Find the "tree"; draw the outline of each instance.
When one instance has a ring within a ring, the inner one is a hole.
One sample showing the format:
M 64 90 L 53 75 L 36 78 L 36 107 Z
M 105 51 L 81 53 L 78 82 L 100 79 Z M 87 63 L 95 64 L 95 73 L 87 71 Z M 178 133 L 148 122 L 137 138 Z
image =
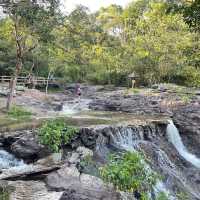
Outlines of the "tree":
M 184 14 L 183 15 L 185 21 L 190 27 L 193 31 L 200 31 L 200 0 L 177 0 L 171 1 L 169 0 L 169 11 L 172 12 Z
M 130 49 L 130 53 L 132 52 L 133 61 L 132 59 L 133 70 L 140 76 L 140 81 L 146 84 L 150 84 L 162 82 L 175 82 L 177 73 L 187 66 L 187 55 L 185 54 L 186 50 L 192 47 L 192 39 L 194 35 L 189 32 L 189 27 L 185 24 L 181 15 L 179 14 L 166 14 L 167 7 L 167 3 L 151 3 L 142 16 L 136 20 L 135 26 L 132 31 L 132 35 L 129 40 L 132 46 Z
M 12 21 L 12 32 L 16 47 L 16 63 L 15 72 L 13 78 L 10 83 L 10 91 L 8 97 L 7 105 L 7 109 L 9 110 L 12 102 L 13 96 L 15 90 L 17 79 L 22 69 L 23 65 L 23 60 L 26 54 L 31 51 L 36 47 L 39 42 L 43 41 L 45 42 L 52 39 L 51 31 L 52 25 L 55 21 L 53 15 L 54 17 L 59 2 L 56 0 L 47 0 L 42 2 L 35 0 L 33 1 L 29 0 L 23 1 L 25 0 L 16 1 L 10 0 L 4 2 L 0 4 L 3 7 L 4 11 L 9 17 Z

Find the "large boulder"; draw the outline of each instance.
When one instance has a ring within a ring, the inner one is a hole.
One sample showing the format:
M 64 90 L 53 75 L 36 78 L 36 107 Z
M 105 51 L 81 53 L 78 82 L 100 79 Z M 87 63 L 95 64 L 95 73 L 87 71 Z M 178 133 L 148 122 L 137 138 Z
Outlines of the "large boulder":
M 76 167 L 72 166 L 71 167 L 67 166 L 63 166 L 63 168 L 62 168 L 56 172 L 53 172 L 47 176 L 46 182 L 49 187 L 53 189 L 60 190 L 65 190 L 65 192 L 62 198 L 60 199 L 65 200 L 73 199 L 76 200 L 115 200 L 119 199 L 119 194 L 115 192 L 113 188 L 110 186 L 105 185 L 102 180 L 96 177 L 90 175 L 84 174 L 80 174 L 80 173 Z
M 16 141 L 11 145 L 11 152 L 17 156 L 18 157 L 24 159 L 32 160 L 40 158 L 45 156 L 48 155 L 49 152 L 48 152 L 47 148 L 40 144 L 36 136 L 32 133 L 28 134 L 25 134 L 23 135 Z
M 64 192 L 54 192 L 48 191 L 48 190 L 45 185 L 45 183 L 38 181 L 17 181 L 13 182 L 8 182 L 8 185 L 13 187 L 14 189 L 10 196 L 10 200 L 49 200 L 59 200 L 61 197 L 63 193 Z

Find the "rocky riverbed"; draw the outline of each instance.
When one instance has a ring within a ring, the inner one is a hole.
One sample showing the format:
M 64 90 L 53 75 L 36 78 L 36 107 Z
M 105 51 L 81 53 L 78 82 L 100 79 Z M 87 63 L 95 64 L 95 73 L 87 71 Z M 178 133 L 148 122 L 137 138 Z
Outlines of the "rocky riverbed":
M 183 195 L 190 200 L 196 200 L 200 199 L 200 165 L 198 169 L 198 161 L 200 142 L 199 138 L 200 130 L 200 99 L 197 92 L 190 94 L 186 102 L 183 98 L 182 94 L 174 92 L 174 88 L 170 88 L 142 89 L 138 91 L 128 91 L 124 88 L 118 88 L 98 86 L 90 86 L 82 85 L 83 94 L 84 94 L 80 103 L 73 94 L 74 85 L 67 87 L 65 93 L 52 94 L 48 96 L 38 92 L 41 96 L 35 95 L 35 91 L 28 91 L 19 95 L 15 99 L 16 104 L 25 106 L 31 109 L 35 113 L 34 118 L 39 119 L 41 118 L 62 116 L 68 118 L 68 122 L 79 127 L 79 133 L 73 140 L 70 145 L 63 147 L 62 152 L 58 154 L 53 154 L 45 147 L 39 143 L 37 135 L 38 130 L 36 126 L 18 130 L 1 131 L 0 136 L 0 142 L 2 149 L 16 156 L 19 160 L 23 160 L 24 165 L 17 167 L 1 168 L 0 179 L 1 187 L 5 188 L 9 191 L 11 200 L 41 200 L 45 199 L 60 200 L 116 200 L 125 198 L 130 199 L 135 199 L 134 195 L 128 194 L 123 194 L 117 191 L 111 185 L 107 185 L 98 177 L 98 167 L 102 166 L 107 160 L 108 155 L 112 152 L 131 150 L 143 151 L 150 161 L 150 168 L 163 176 L 162 182 L 158 183 L 155 189 L 154 194 L 157 190 L 167 192 L 170 199 L 181 199 L 177 196 Z M 186 153 L 191 153 L 197 156 L 197 165 L 195 166 L 191 157 L 183 156 L 181 151 L 175 146 L 169 136 L 178 133 L 170 120 L 173 120 L 180 133 L 180 140 L 182 139 L 186 149 Z M 82 163 L 89 155 L 92 159 L 92 164 L 82 167 Z M 166 128 L 170 126 L 172 132 L 168 133 Z

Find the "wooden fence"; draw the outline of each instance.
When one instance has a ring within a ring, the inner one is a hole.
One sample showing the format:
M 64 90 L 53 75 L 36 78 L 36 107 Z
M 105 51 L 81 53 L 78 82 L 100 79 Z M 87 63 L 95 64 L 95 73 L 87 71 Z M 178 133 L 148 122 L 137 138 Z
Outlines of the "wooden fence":
M 59 84 L 59 80 L 61 79 L 57 78 L 52 78 L 48 79 L 44 77 L 27 77 L 19 76 L 17 79 L 17 83 L 20 84 L 27 85 L 31 84 L 38 85 L 46 85 L 48 81 L 49 86 L 50 85 L 55 84 Z M 0 82 L 3 83 L 10 82 L 13 77 L 11 76 L 0 76 Z

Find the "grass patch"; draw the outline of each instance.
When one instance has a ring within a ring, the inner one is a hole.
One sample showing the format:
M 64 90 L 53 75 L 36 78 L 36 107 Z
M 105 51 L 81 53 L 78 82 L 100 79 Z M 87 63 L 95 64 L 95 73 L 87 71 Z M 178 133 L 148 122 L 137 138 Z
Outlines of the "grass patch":
M 70 144 L 71 141 L 78 132 L 78 129 L 75 127 L 71 126 L 67 126 L 67 125 L 64 120 L 60 119 L 57 119 L 53 120 L 45 122 L 39 130 L 39 139 L 41 144 L 48 146 L 51 151 L 54 152 L 59 152 L 62 146 L 65 145 Z
M 124 93 L 125 97 L 127 95 L 134 94 L 138 94 L 143 90 L 139 88 L 128 88 L 130 89 L 126 89 Z
M 188 195 L 184 192 L 180 192 L 176 194 L 176 196 L 178 199 L 179 200 L 189 200 L 190 199 Z
M 9 200 L 10 198 L 9 197 L 10 195 L 8 189 L 7 189 L 4 187 L 0 187 L 0 200 Z
M 16 119 L 20 118 L 29 117 L 33 114 L 29 111 L 28 111 L 24 108 L 23 107 L 14 105 L 15 106 L 12 106 L 10 110 L 8 112 L 8 116 L 14 118 L 18 118 Z

